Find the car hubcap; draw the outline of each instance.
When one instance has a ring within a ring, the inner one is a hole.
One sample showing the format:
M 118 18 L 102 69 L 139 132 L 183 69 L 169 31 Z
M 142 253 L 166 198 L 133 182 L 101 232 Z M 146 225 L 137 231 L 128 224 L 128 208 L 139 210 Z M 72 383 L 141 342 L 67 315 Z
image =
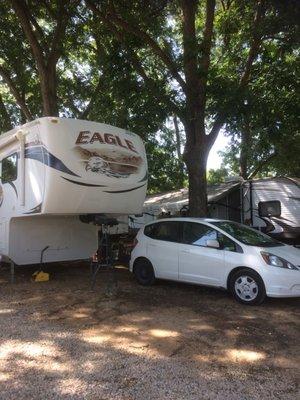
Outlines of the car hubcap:
M 258 293 L 258 286 L 256 282 L 252 277 L 248 276 L 240 276 L 235 282 L 235 291 L 238 297 L 245 301 L 249 301 L 253 300 L 257 297 Z

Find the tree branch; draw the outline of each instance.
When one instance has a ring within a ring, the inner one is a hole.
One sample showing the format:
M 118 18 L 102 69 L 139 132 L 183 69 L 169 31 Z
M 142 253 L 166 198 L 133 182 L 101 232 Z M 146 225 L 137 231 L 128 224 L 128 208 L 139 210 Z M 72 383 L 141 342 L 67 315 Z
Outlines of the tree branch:
M 198 1 L 199 0 L 182 0 L 183 26 L 183 60 L 186 83 L 187 88 L 186 93 L 189 98 L 197 96 L 198 88 L 197 53 L 197 43 L 196 36 L 195 19 Z
M 85 109 L 86 110 L 83 110 L 79 117 L 81 119 L 86 119 L 88 116 L 92 106 L 98 94 L 102 83 L 101 76 L 99 76 L 98 82 L 90 98 L 90 100 L 88 104 Z
M 182 154 L 181 153 L 181 143 L 180 132 L 177 117 L 175 114 L 173 117 L 173 121 L 175 130 L 176 142 L 176 147 L 178 159 L 181 159 Z
M 248 175 L 247 179 L 253 179 L 262 168 L 269 163 L 272 159 L 276 157 L 277 155 L 276 151 L 270 155 L 265 159 L 259 162 L 258 166 Z
M 109 21 L 122 28 L 124 31 L 144 40 L 144 41 L 160 59 L 165 65 L 168 69 L 171 75 L 179 84 L 185 93 L 186 88 L 186 84 L 184 80 L 180 75 L 175 64 L 169 54 L 161 48 L 158 44 L 149 34 L 142 30 L 135 24 L 129 23 L 118 16 L 111 1 L 110 6 L 110 10 L 106 18 L 106 16 L 99 8 L 95 6 L 94 2 L 90 0 L 86 0 L 86 2 L 92 11 L 97 15 L 105 22 Z
M 128 59 L 136 71 L 143 79 L 147 84 L 153 87 L 157 86 L 157 82 L 149 76 L 144 68 L 142 63 L 139 57 L 133 49 L 126 47 L 126 51 L 128 55 Z M 112 32 L 115 36 L 118 41 L 122 44 L 126 44 L 124 36 L 110 20 L 102 13 L 97 11 L 93 11 L 101 20 Z M 184 116 L 182 111 L 174 101 L 168 97 L 164 97 L 163 101 L 164 101 L 168 104 L 171 111 L 175 114 L 179 116 L 182 121 L 184 120 Z M 95 36 L 95 40 L 97 44 L 97 47 L 99 47 L 98 41 Z M 94 10 L 94 7 L 91 9 Z
M 28 40 L 33 53 L 35 58 L 37 62 L 38 69 L 43 70 L 45 66 L 43 50 L 32 28 L 28 15 L 30 15 L 28 8 L 25 2 L 17 0 L 11 0 L 14 9 L 18 17 L 24 32 Z
M 224 124 L 225 120 L 225 114 L 223 113 L 219 113 L 216 117 L 214 123 L 210 132 L 206 137 L 207 144 L 209 149 L 212 147 L 220 131 L 220 130 Z
M 255 59 L 258 53 L 261 43 L 262 36 L 259 30 L 264 13 L 264 0 L 259 0 L 258 4 L 257 9 L 253 23 L 253 32 L 252 41 L 246 62 L 243 74 L 241 76 L 239 83 L 240 90 L 244 89 L 248 85 L 252 66 Z M 210 133 L 207 137 L 209 148 L 213 145 L 216 139 L 221 128 L 225 122 L 226 118 L 226 113 L 222 112 L 217 115 L 217 116 Z
M 70 1 L 60 0 L 58 14 L 56 18 L 56 27 L 54 32 L 48 59 L 48 65 L 55 66 L 60 56 L 61 52 L 62 40 L 65 34 L 66 29 L 68 20 L 69 13 L 65 10 Z
M 81 112 L 71 99 L 70 98 L 65 102 L 65 106 L 67 106 L 72 112 L 75 118 L 79 118 L 79 117 L 81 113 Z
M 212 43 L 213 32 L 215 9 L 215 0 L 206 0 L 206 16 L 204 33 L 202 47 L 202 56 L 200 60 L 200 90 L 202 94 L 205 103 L 205 97 L 208 73 L 210 62 L 210 58 Z
M 10 116 L 6 108 L 2 97 L 0 92 L 0 114 L 2 118 L 3 123 L 3 127 L 5 131 L 7 131 L 13 128 L 13 127 Z
M 44 33 L 40 26 L 33 15 L 31 14 L 27 14 L 28 18 L 32 24 L 35 29 L 35 32 L 36 36 L 40 43 L 42 43 L 45 47 L 46 45 Z M 28 10 L 25 11 L 28 12 Z
M 5 82 L 9 88 L 17 103 L 26 117 L 29 121 L 33 119 L 32 115 L 28 108 L 26 104 L 13 81 L 10 77 L 8 72 L 4 67 L 0 65 L 0 74 Z
M 150 81 L 150 79 L 146 73 L 137 55 L 131 48 L 127 47 L 126 51 L 129 57 L 129 60 L 135 69 L 138 73 L 144 80 L 145 81 Z M 110 23 L 109 19 L 105 18 L 105 16 L 101 17 L 101 18 L 104 23 L 105 23 L 115 36 L 119 43 L 124 44 L 124 35 L 118 30 L 116 26 L 111 23 Z M 99 40 L 95 39 L 98 49 L 99 47 Z
M 263 0 L 259 0 L 254 20 L 252 29 L 253 33 L 252 38 L 252 42 L 249 51 L 244 70 L 241 76 L 239 84 L 240 88 L 244 88 L 248 84 L 251 72 L 252 66 L 254 61 L 257 56 L 261 43 L 262 35 L 260 31 L 261 20 L 262 20 L 264 13 L 264 7 Z

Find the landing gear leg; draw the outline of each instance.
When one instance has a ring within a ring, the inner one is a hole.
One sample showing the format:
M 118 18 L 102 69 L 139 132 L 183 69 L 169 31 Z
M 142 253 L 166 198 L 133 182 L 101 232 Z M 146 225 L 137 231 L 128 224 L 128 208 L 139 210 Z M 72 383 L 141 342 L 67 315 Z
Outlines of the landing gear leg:
M 10 261 L 10 280 L 11 284 L 14 284 L 15 282 L 15 263 L 12 261 Z
M 91 289 L 94 289 L 98 272 L 102 270 L 108 272 L 107 277 L 107 285 L 105 294 L 110 297 L 116 293 L 117 289 L 117 280 L 116 271 L 114 267 L 114 262 L 112 254 L 111 244 L 109 232 L 109 226 L 114 225 L 111 223 L 109 224 L 101 224 L 101 231 L 98 232 L 98 249 L 91 261 Z

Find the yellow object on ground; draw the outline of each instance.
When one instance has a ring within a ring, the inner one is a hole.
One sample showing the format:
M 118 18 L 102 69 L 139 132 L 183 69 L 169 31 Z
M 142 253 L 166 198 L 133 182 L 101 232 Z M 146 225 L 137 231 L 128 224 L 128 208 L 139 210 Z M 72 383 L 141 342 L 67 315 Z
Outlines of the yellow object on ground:
M 32 276 L 34 281 L 37 282 L 42 282 L 49 281 L 49 273 L 48 273 L 41 271 L 36 271 Z

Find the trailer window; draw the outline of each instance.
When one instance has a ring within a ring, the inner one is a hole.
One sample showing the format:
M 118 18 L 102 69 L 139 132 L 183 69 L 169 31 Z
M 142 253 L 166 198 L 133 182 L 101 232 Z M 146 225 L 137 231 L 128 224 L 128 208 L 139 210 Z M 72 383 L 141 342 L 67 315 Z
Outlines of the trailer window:
M 16 153 L 13 154 L 7 157 L 2 160 L 2 172 L 1 177 L 2 183 L 9 182 L 13 181 L 17 179 L 17 158 L 18 160 L 17 153 Z

